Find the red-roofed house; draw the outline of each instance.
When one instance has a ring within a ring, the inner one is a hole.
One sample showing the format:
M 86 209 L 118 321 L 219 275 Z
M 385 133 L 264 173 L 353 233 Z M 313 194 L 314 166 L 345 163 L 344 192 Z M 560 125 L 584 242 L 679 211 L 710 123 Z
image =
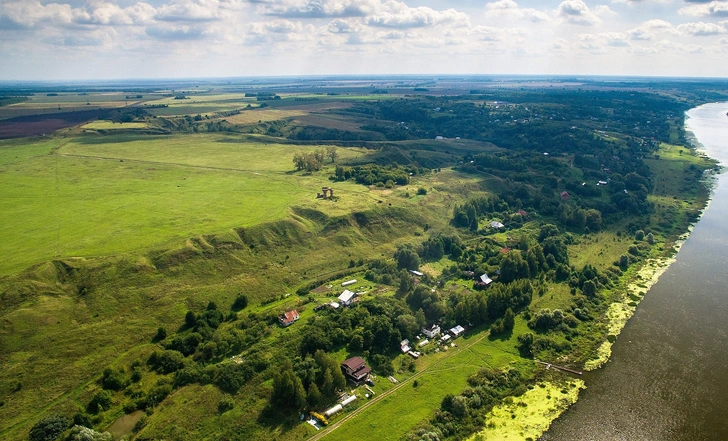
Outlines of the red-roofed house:
M 290 325 L 299 320 L 300 316 L 296 309 L 291 311 L 286 312 L 278 318 L 281 325 L 284 327 L 290 326 Z
M 560 195 L 562 200 L 568 200 L 570 197 L 569 193 L 567 191 L 563 191 Z

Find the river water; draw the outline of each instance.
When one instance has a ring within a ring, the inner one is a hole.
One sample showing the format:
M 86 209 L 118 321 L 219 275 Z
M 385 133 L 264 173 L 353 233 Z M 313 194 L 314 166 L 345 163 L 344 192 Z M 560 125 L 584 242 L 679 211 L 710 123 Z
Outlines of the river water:
M 556 421 L 542 439 L 550 441 L 560 440 L 635 441 L 728 440 L 728 173 L 722 173 L 717 179 L 712 202 L 677 255 L 676 260 L 646 295 L 614 345 L 611 361 L 603 368 L 585 375 L 587 387 L 575 404 Z M 712 103 L 688 111 L 687 130 L 692 131 L 708 155 L 728 166 L 728 103 Z

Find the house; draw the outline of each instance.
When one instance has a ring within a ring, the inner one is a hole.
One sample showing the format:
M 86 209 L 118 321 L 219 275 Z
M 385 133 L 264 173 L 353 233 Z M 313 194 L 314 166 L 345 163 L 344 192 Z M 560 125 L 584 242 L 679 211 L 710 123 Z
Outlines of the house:
M 516 214 L 517 214 L 525 218 L 526 217 L 528 217 L 528 213 L 524 210 L 523 209 L 519 209 Z
M 348 359 L 341 363 L 341 367 L 342 371 L 346 377 L 356 382 L 366 381 L 368 379 L 371 369 L 367 367 L 365 362 L 360 356 L 356 356 Z
M 451 338 L 451 336 L 447 334 L 446 334 L 441 337 L 440 341 L 442 344 L 446 344 Z
M 492 228 L 496 229 L 500 229 L 504 228 L 504 224 L 501 223 L 496 221 L 493 221 L 488 225 Z
M 296 309 L 285 313 L 278 317 L 280 325 L 284 327 L 289 326 L 295 322 L 299 320 L 300 316 Z
M 476 282 L 476 285 L 483 288 L 488 287 L 494 281 L 485 273 L 479 277 Z
M 570 196 L 568 192 L 566 191 L 562 191 L 564 192 L 561 192 L 560 196 L 562 200 L 569 200 L 570 198 Z
M 345 290 L 338 298 L 339 303 L 343 306 L 350 306 L 354 303 L 354 299 L 356 295 L 353 291 Z
M 420 277 L 424 276 L 423 275 L 423 273 L 419 271 L 414 270 L 410 270 L 409 272 L 414 275 Z
M 448 332 L 454 337 L 452 338 L 456 338 L 463 334 L 465 331 L 465 330 L 462 326 L 458 325 L 449 330 Z
M 440 334 L 440 329 L 439 325 L 435 324 L 433 324 L 422 328 L 422 330 L 423 334 L 430 338 L 435 338 L 436 335 Z
M 411 347 L 409 345 L 409 340 L 403 340 L 401 343 L 401 349 L 402 353 L 406 353 L 410 351 L 411 349 Z

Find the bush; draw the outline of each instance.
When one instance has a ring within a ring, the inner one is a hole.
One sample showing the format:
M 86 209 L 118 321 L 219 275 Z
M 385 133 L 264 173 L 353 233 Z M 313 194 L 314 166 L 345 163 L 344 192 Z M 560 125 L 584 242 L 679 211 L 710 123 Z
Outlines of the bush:
M 98 413 L 109 409 L 111 406 L 113 395 L 112 393 L 106 390 L 102 390 L 95 394 L 92 398 L 88 405 L 89 412 L 94 413 Z
M 427 194 L 427 190 L 425 188 L 421 187 L 419 189 L 418 187 L 417 194 L 420 195 L 425 195 Z
M 220 400 L 218 403 L 218 410 L 220 414 L 224 413 L 229 410 L 233 409 L 235 406 L 235 402 L 233 398 L 229 395 L 225 394 Z
M 118 391 L 126 387 L 127 383 L 122 372 L 111 368 L 106 368 L 103 373 L 101 381 L 101 385 L 103 389 L 109 390 Z
M 231 309 L 236 312 L 242 310 L 247 307 L 248 303 L 248 299 L 246 295 L 241 294 L 237 296 L 233 304 Z
M 59 435 L 67 429 L 69 425 L 69 421 L 66 417 L 59 415 L 52 415 L 42 419 L 31 428 L 29 434 L 29 441 L 53 441 L 57 439 Z

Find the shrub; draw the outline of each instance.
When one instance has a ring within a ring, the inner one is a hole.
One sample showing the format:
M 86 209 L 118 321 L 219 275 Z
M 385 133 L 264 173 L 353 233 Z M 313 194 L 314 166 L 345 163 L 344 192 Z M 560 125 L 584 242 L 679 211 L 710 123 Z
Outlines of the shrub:
M 66 417 L 59 415 L 52 415 L 42 419 L 31 428 L 29 434 L 29 441 L 53 441 L 57 439 L 59 435 L 67 429 L 69 425 L 69 421 Z
M 427 194 L 427 190 L 425 188 L 421 187 L 419 189 L 418 187 L 417 194 L 420 195 L 425 195 Z
M 218 410 L 220 414 L 224 413 L 229 410 L 233 409 L 235 406 L 235 402 L 233 398 L 229 395 L 225 394 L 220 400 L 218 403 Z
M 111 406 L 113 395 L 112 393 L 106 390 L 102 390 L 95 394 L 92 398 L 88 405 L 89 412 L 94 413 L 98 413 L 109 409 Z

